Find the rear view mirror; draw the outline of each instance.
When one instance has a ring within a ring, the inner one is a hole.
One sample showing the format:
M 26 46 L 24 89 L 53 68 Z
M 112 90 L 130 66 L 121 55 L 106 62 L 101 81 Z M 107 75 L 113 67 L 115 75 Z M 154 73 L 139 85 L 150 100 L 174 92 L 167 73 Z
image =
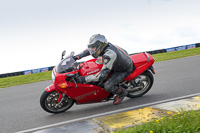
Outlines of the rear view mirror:
M 62 53 L 62 55 L 61 60 L 62 60 L 66 53 L 66 51 L 65 49 Z

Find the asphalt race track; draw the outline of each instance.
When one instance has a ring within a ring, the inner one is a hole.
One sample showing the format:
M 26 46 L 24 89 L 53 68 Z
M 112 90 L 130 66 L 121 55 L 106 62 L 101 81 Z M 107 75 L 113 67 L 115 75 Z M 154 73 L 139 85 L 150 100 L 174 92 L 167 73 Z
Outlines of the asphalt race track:
M 112 101 L 104 103 L 92 104 L 79 105 L 75 105 L 69 110 L 63 113 L 59 114 L 50 114 L 42 110 L 39 103 L 40 96 L 44 90 L 44 88 L 52 83 L 51 81 L 46 81 L 12 87 L 0 89 L 0 133 L 8 133 L 20 131 L 34 128 L 65 121 L 84 117 L 97 114 L 119 109 L 140 105 L 173 98 L 184 96 L 197 93 L 200 93 L 200 81 L 199 83 L 200 75 L 200 55 L 196 56 L 178 59 L 160 62 L 153 64 L 156 72 L 154 84 L 151 90 L 144 96 L 140 98 L 134 99 L 125 98 L 123 104 L 115 106 L 116 105 L 112 105 Z

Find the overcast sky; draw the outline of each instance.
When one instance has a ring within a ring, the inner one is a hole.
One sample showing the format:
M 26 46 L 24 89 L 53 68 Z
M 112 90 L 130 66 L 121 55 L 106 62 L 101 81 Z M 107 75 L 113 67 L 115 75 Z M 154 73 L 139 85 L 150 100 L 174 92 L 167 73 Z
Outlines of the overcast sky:
M 196 43 L 200 42 L 200 0 L 0 0 L 0 74 L 4 73 L 27 70 L 57 65 L 60 60 L 62 51 L 66 49 L 68 55 L 72 50 L 77 54 L 87 48 L 87 44 L 91 35 L 99 33 L 105 35 L 108 41 L 125 49 L 130 53 L 140 52 L 165 48 Z

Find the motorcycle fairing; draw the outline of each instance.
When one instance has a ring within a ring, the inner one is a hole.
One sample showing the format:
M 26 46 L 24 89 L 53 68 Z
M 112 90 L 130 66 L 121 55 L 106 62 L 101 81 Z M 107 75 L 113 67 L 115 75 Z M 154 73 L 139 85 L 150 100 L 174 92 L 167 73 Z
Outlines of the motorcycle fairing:
M 69 87 L 65 89 L 59 89 L 60 91 L 64 93 L 68 96 L 75 100 L 76 100 L 77 105 L 78 104 L 87 103 L 92 103 L 99 102 L 107 98 L 107 97 L 111 94 L 102 88 L 94 85 L 89 84 L 85 84 L 77 83 L 77 87 L 73 86 L 75 87 Z

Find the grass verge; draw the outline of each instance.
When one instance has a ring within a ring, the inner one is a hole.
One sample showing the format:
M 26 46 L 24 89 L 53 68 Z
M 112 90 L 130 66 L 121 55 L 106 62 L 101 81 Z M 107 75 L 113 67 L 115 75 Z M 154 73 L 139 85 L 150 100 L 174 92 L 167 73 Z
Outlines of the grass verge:
M 166 53 L 157 54 L 151 55 L 154 57 L 156 62 L 168 60 L 180 58 L 191 56 L 200 55 L 200 47 L 197 48 L 184 50 L 177 51 Z
M 195 110 L 186 111 L 182 110 L 176 114 L 172 115 L 165 116 L 165 117 L 160 119 L 154 120 L 148 123 L 144 123 L 140 125 L 133 127 L 128 128 L 124 130 L 122 129 L 115 132 L 113 133 L 200 133 L 200 110 L 195 111 Z
M 48 80 L 51 80 L 51 71 L 47 71 L 49 72 L 36 73 L 36 74 L 27 75 L 13 76 L 15 77 L 0 78 L 0 88 L 4 88 L 8 87 L 13 86 L 24 84 L 27 84 L 37 82 Z M 155 58 L 156 62 L 168 60 L 180 58 L 191 56 L 198 55 L 200 55 L 200 47 L 198 48 L 197 48 L 185 50 L 178 51 L 166 53 L 156 54 L 152 56 Z
M 32 83 L 37 82 L 48 80 L 51 80 L 51 72 L 53 71 L 50 71 L 46 72 L 38 73 L 27 75 L 14 76 L 12 77 L 0 78 L 0 88 L 5 88 L 7 87 L 19 85 Z

